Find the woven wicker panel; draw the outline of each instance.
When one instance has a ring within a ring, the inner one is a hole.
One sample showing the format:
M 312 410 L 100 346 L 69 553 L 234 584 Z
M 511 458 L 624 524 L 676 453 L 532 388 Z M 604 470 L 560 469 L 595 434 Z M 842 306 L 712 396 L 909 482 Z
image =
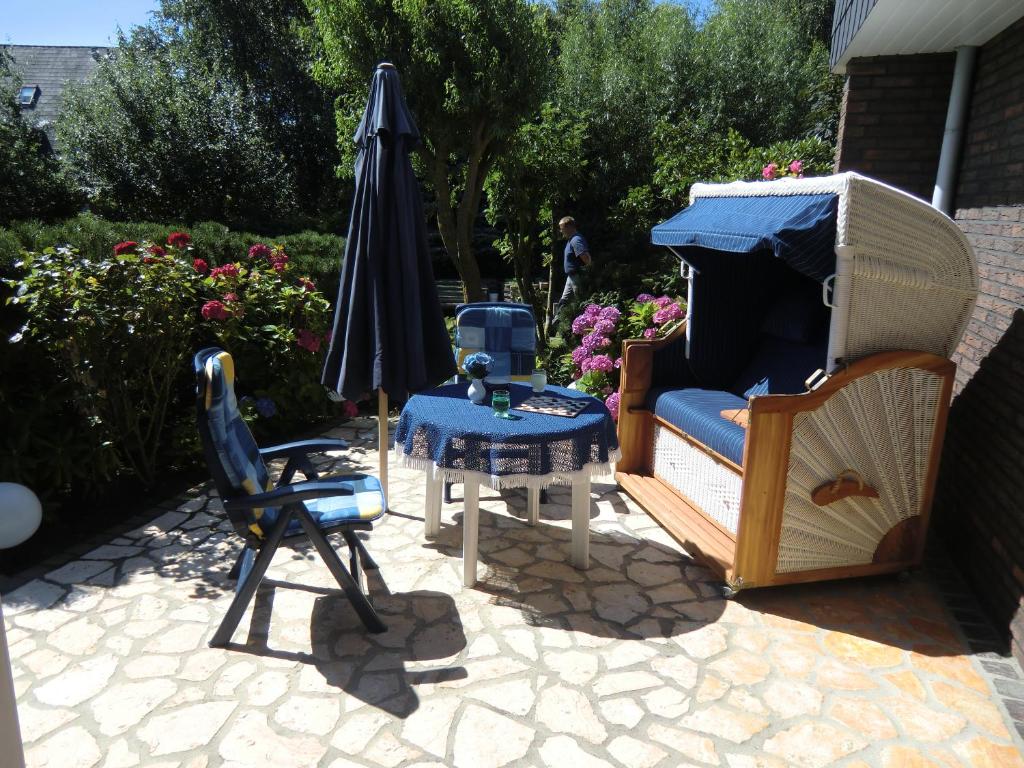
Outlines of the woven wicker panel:
M 975 258 L 965 236 L 952 220 L 923 201 L 897 189 L 854 173 L 844 173 L 825 177 L 722 184 L 695 184 L 691 189 L 691 199 L 702 197 L 783 195 L 832 193 L 838 195 L 836 246 L 849 246 L 838 254 L 837 272 L 850 275 L 849 299 L 833 310 L 833 326 L 842 329 L 841 338 L 831 339 L 829 356 L 851 362 L 878 351 L 902 349 L 926 351 L 948 358 L 956 348 L 973 310 L 978 284 Z
M 880 539 L 899 521 L 920 514 L 942 387 L 942 377 L 919 369 L 889 369 L 854 380 L 817 409 L 795 416 L 776 572 L 782 573 L 870 563 Z M 848 469 L 857 470 L 879 493 L 879 499 L 851 496 L 821 508 L 810 499 L 813 490 Z
M 654 473 L 699 507 L 701 511 L 735 534 L 738 527 L 742 480 L 741 476 L 734 471 L 663 427 L 655 425 Z

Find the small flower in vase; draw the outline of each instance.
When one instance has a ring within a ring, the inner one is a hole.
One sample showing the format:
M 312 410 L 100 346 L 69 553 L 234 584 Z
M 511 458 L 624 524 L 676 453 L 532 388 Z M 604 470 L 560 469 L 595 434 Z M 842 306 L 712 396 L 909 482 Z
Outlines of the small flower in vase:
M 491 356 L 482 352 L 477 352 L 466 357 L 463 362 L 463 369 L 468 379 L 484 379 L 491 371 L 493 360 Z

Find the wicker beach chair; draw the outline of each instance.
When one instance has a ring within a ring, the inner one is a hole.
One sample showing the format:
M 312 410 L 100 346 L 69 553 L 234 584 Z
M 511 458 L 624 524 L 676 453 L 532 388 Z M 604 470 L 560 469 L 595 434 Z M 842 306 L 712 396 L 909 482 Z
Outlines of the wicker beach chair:
M 619 483 L 675 537 L 724 576 L 728 590 L 907 570 L 921 561 L 955 370 L 950 360 L 968 321 L 978 292 L 974 256 L 963 234 L 949 218 L 917 198 L 855 173 L 827 177 L 693 186 L 690 206 L 652 231 L 652 242 L 669 247 L 679 258 L 690 285 L 687 322 L 664 340 L 631 340 L 624 344 L 619 428 L 622 456 L 616 472 Z

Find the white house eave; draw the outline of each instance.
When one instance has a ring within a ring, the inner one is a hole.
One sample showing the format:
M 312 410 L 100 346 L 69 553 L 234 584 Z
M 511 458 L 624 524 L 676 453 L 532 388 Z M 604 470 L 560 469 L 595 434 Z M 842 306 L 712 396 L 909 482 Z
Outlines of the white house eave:
M 960 46 L 981 46 L 1024 15 L 1024 0 L 878 0 L 834 66 L 834 72 L 844 75 L 848 61 L 855 58 L 926 53 L 950 52 Z

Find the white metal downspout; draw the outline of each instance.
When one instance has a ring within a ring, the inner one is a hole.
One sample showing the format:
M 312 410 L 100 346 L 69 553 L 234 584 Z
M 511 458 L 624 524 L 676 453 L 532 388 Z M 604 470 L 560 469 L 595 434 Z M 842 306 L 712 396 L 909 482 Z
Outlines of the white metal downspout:
M 957 54 L 936 181 L 933 193 L 932 206 L 952 217 L 963 134 L 967 118 L 978 48 L 974 46 L 961 46 L 956 49 Z

